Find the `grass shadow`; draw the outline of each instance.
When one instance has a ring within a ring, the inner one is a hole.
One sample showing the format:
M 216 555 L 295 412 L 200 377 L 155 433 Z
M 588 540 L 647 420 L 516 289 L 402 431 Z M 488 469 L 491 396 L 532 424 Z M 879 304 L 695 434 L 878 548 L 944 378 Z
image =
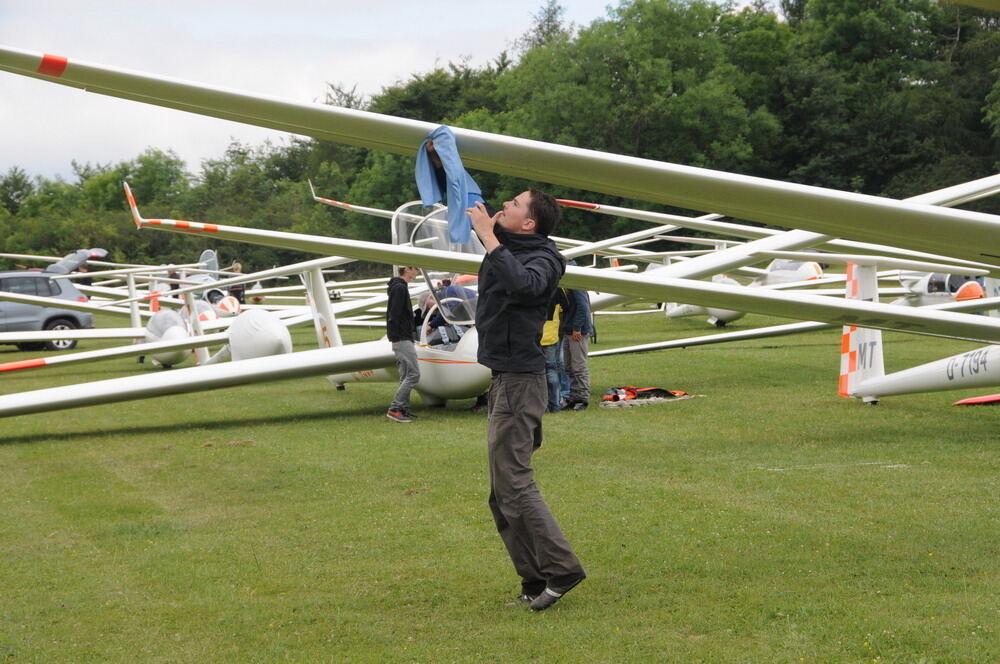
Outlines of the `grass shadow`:
M 318 413 L 290 413 L 278 416 L 236 419 L 232 418 L 185 422 L 185 428 L 201 428 L 214 431 L 251 426 L 331 420 L 337 420 L 345 417 L 382 414 L 378 411 L 367 407 Z M 173 433 L 177 431 L 177 423 L 143 426 L 124 426 L 116 428 L 83 429 L 71 432 L 41 433 L 24 436 L 0 436 L 0 446 L 5 446 L 48 441 L 54 438 L 67 441 L 114 435 L 149 435 Z

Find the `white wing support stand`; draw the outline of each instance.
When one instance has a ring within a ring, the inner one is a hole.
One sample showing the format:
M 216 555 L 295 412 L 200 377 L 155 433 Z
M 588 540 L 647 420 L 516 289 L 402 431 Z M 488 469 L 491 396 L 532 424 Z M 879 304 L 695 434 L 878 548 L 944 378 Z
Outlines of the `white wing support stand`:
M 324 276 L 320 267 L 316 266 L 302 273 L 302 278 L 307 290 L 307 300 L 313 313 L 318 345 L 322 348 L 338 347 L 343 345 L 335 315 L 332 310 Z
M 203 330 L 194 298 L 192 292 L 187 292 L 183 294 L 185 305 L 188 310 L 189 322 L 193 335 L 199 337 L 205 335 Z M 196 361 L 200 365 L 205 364 L 209 359 L 210 355 L 207 349 L 203 347 L 193 349 Z
M 142 327 L 142 324 L 137 296 L 135 277 L 134 273 L 126 273 L 126 280 L 129 298 L 130 300 L 129 307 L 130 323 L 132 327 Z

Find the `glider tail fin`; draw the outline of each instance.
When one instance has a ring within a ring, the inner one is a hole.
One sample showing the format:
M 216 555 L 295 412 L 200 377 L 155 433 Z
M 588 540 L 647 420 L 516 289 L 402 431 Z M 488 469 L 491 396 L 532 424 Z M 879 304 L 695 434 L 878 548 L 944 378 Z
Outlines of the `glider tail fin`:
M 841 348 L 841 367 L 838 393 L 843 397 L 864 396 L 858 392 L 860 387 L 867 380 L 885 375 L 882 350 L 882 335 L 880 330 L 847 325 L 843 329 Z M 876 267 L 849 264 L 847 268 L 847 298 L 871 301 L 878 301 L 878 292 Z
M 215 251 L 211 249 L 206 249 L 201 254 L 199 258 L 199 263 L 203 264 L 204 269 L 213 272 L 213 278 L 219 278 L 217 272 L 219 269 L 219 264 L 218 257 Z
M 995 297 L 1000 296 L 1000 278 L 986 277 L 984 280 L 985 297 Z M 992 309 L 986 314 L 995 317 L 1000 317 L 1000 310 L 996 309 Z

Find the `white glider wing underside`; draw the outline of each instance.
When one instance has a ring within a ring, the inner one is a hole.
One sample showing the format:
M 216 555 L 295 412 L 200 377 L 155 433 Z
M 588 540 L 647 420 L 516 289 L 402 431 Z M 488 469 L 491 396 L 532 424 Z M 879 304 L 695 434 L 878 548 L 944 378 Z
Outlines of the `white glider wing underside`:
M 97 328 L 91 329 L 26 331 L 22 332 L 0 332 L 0 343 L 23 343 L 56 340 L 135 339 L 145 337 L 145 328 L 139 327 L 129 327 L 127 328 Z
M 622 347 L 590 352 L 588 357 L 594 357 L 645 352 L 708 345 L 738 341 L 761 339 L 836 328 L 834 325 L 820 322 L 799 322 L 794 323 L 694 337 Z M 953 302 L 923 307 L 924 310 L 950 311 L 978 311 L 1000 307 L 1000 296 L 971 302 Z
M 0 372 L 57 366 L 61 366 L 108 359 L 149 355 L 154 355 L 167 352 L 193 349 L 226 343 L 229 338 L 226 332 L 189 337 L 176 341 L 162 341 L 134 344 L 111 348 L 61 354 L 0 364 Z
M 101 306 L 88 302 L 80 302 L 58 298 L 23 294 L 4 291 L 0 291 L 0 300 L 8 301 L 58 309 L 63 309 L 94 313 L 116 313 L 128 315 L 129 309 L 113 306 Z
M 588 357 L 598 357 L 611 355 L 637 353 L 678 348 L 683 348 L 739 341 L 760 339 L 797 334 L 812 331 L 830 329 L 835 327 L 826 323 L 814 322 L 800 322 L 775 326 L 708 335 L 608 349 L 588 353 Z
M 0 417 L 3 417 L 192 392 L 263 382 L 376 369 L 390 366 L 395 362 L 390 344 L 384 340 L 356 344 L 169 371 L 45 389 L 0 396 Z
M 669 204 L 694 210 L 722 213 L 750 220 L 994 264 L 1000 256 L 1000 220 L 996 216 L 727 173 L 457 128 L 453 129 L 467 167 L 642 200 Z M 430 123 L 313 103 L 295 103 L 272 97 L 180 81 L 13 48 L 0 47 L 0 70 L 112 96 L 353 145 L 413 156 L 426 134 L 436 126 Z

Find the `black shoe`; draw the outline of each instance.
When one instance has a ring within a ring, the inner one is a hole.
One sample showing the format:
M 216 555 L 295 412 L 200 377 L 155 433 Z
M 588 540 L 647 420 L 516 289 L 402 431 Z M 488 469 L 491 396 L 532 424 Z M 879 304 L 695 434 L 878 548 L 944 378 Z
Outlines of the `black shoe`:
M 401 423 L 410 423 L 414 421 L 413 417 L 404 411 L 400 410 L 389 409 L 386 414 L 387 417 Z
M 553 588 L 555 587 L 548 587 L 540 594 L 530 602 L 530 607 L 532 611 L 539 611 L 544 610 L 550 607 L 558 601 L 568 592 L 581 582 L 586 578 L 582 576 L 567 586 Z
M 415 422 L 418 418 L 419 420 L 418 416 L 413 413 L 409 409 L 405 409 L 407 410 L 403 411 L 405 415 L 412 419 L 410 420 Z
M 475 404 L 468 410 L 473 413 L 488 413 L 488 394 L 482 394 L 477 397 Z
M 516 598 L 516 599 L 506 603 L 506 606 L 514 607 L 515 606 L 529 606 L 535 598 L 535 596 L 527 594 L 522 594 Z
M 575 402 L 572 406 L 572 411 L 580 411 L 585 410 L 589 407 L 589 402 L 584 401 L 580 402 Z

